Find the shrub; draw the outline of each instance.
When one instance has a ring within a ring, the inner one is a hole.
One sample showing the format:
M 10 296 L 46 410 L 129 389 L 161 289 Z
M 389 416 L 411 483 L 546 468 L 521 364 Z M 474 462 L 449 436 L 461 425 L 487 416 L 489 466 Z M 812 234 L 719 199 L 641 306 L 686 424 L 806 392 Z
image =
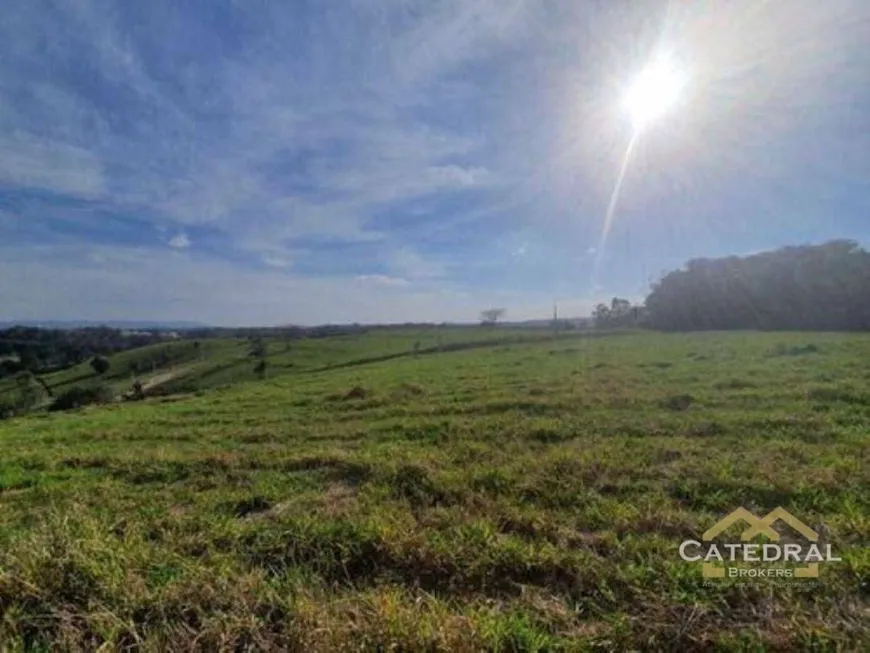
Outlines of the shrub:
M 129 392 L 124 395 L 125 400 L 132 400 L 137 401 L 145 399 L 144 387 L 140 379 L 136 379 L 133 383 Z
M 344 398 L 349 400 L 352 399 L 364 399 L 369 396 L 370 392 L 361 386 L 355 386 L 345 394 Z
M 69 410 L 92 404 L 106 403 L 111 401 L 113 395 L 110 389 L 105 386 L 97 386 L 88 388 L 82 387 L 74 387 L 60 395 L 55 399 L 49 407 L 49 410 L 56 411 Z
M 14 403 L 4 398 L 0 398 L 0 420 L 11 418 L 15 415 L 15 407 Z
M 19 361 L 10 359 L 5 359 L 0 362 L 0 378 L 14 375 L 26 369 Z
M 670 410 L 679 411 L 684 411 L 688 409 L 694 401 L 694 398 L 688 394 L 682 394 L 669 397 L 661 402 L 662 407 Z
M 97 375 L 101 375 L 107 372 L 110 368 L 110 362 L 105 358 L 101 356 L 97 356 L 91 360 L 90 364 L 94 371 Z

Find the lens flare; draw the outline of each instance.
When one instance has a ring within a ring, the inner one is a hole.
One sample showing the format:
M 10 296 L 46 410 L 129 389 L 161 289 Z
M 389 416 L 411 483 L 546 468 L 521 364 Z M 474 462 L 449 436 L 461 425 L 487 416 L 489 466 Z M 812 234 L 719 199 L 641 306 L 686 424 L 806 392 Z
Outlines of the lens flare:
M 611 194 L 606 213 L 601 235 L 599 241 L 593 266 L 593 278 L 592 287 L 597 288 L 600 282 L 600 270 L 608 238 L 613 222 L 616 207 L 621 189 L 638 136 L 638 132 L 635 131 L 626 149 L 614 187 Z
M 635 146 L 642 130 L 665 113 L 675 105 L 680 96 L 686 81 L 684 74 L 665 57 L 660 57 L 645 68 L 629 86 L 624 99 L 624 107 L 632 121 L 634 130 L 626 148 L 606 212 L 594 263 L 592 285 L 593 289 L 598 289 L 600 272 L 608 239 L 614 220 L 619 197 Z

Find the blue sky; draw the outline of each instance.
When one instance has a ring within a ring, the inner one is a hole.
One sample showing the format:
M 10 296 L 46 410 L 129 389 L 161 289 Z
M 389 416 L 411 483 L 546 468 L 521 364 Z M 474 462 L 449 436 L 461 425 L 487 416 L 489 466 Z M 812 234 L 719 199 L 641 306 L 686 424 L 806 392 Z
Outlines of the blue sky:
M 845 236 L 870 245 L 870 5 L 864 0 L 611 3 L 573 0 L 151 0 L 147 2 L 10 0 L 0 22 L 0 319 L 114 319 L 193 320 L 215 324 L 255 324 L 475 320 L 482 308 L 502 305 L 513 319 L 545 318 L 557 301 L 562 315 L 581 315 L 615 294 L 641 300 L 652 278 L 695 257 L 736 254 Z M 688 77 L 685 92 L 672 111 L 639 135 L 607 242 L 599 247 L 604 214 L 632 129 L 620 105 L 628 81 L 662 51 L 677 61 Z

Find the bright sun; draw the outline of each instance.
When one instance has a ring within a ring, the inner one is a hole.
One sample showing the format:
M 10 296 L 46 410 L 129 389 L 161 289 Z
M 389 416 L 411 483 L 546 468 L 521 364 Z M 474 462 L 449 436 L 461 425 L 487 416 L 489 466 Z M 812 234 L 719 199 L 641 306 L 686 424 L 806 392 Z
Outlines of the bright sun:
M 625 97 L 625 107 L 630 116 L 636 130 L 639 130 L 665 113 L 678 99 L 685 82 L 683 74 L 666 59 L 660 59 L 651 64 L 641 72 L 629 87 Z

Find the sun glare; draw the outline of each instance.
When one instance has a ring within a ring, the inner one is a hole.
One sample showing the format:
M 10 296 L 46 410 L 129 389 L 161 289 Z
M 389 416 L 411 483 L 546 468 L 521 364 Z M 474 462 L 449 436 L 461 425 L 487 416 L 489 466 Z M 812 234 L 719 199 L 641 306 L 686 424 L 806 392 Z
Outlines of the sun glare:
M 681 72 L 669 61 L 665 59 L 661 59 L 651 64 L 643 70 L 628 88 L 625 98 L 625 108 L 631 118 L 635 130 L 639 130 L 658 118 L 674 105 L 679 98 L 685 80 Z

